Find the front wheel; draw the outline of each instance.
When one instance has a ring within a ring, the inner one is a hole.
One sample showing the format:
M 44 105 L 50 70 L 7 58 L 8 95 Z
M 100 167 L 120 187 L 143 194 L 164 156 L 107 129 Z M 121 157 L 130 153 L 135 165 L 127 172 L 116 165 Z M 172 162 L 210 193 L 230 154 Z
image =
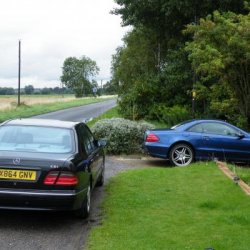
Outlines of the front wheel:
M 171 149 L 169 158 L 170 158 L 171 163 L 176 166 L 186 166 L 190 164 L 194 159 L 194 153 L 192 149 L 189 145 L 185 144 L 177 144 Z
M 84 219 L 88 217 L 90 213 L 91 199 L 91 189 L 90 182 L 87 189 L 87 193 L 85 198 L 84 199 L 80 209 L 75 212 L 75 215 L 80 218 L 84 218 Z

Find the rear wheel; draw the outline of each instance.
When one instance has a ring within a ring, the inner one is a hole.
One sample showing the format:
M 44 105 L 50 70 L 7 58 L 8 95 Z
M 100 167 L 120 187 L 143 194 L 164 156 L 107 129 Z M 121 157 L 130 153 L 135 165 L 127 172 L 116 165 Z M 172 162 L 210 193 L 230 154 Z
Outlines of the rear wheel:
M 170 158 L 171 163 L 176 166 L 186 166 L 190 164 L 193 161 L 194 157 L 194 153 L 192 149 L 189 145 L 182 143 L 176 145 L 171 149 L 169 158 Z
M 90 182 L 87 189 L 87 192 L 86 197 L 85 197 L 83 202 L 81 208 L 75 212 L 75 215 L 80 218 L 86 218 L 88 217 L 90 213 L 91 201 L 91 189 Z
M 103 186 L 104 182 L 104 178 L 105 168 L 104 162 L 103 164 L 102 171 L 99 178 L 96 183 L 96 186 Z

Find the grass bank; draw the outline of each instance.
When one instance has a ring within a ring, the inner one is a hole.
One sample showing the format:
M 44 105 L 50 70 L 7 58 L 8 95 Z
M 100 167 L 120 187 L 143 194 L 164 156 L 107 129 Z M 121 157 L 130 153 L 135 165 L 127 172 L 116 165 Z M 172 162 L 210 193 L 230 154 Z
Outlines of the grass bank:
M 231 170 L 232 171 L 238 176 L 239 176 L 241 180 L 242 180 L 250 186 L 250 170 L 249 166 L 241 166 L 233 165 L 229 164 L 228 166 Z
M 59 101 L 51 103 L 45 103 L 30 105 L 22 105 L 19 107 L 11 108 L 3 110 L 0 110 L 0 122 L 2 122 L 9 119 L 20 118 L 30 117 L 32 116 L 46 113 L 63 109 L 79 106 L 85 105 L 89 104 L 104 101 L 109 99 L 105 98 L 97 97 L 99 98 L 82 98 L 69 101 L 65 102 L 59 102 Z
M 97 121 L 104 119 L 119 118 L 123 117 L 118 113 L 118 108 L 117 106 L 107 111 L 101 115 L 95 118 L 87 123 L 90 127 L 94 125 Z
M 145 120 L 148 122 L 152 124 L 157 128 L 168 128 L 173 127 L 163 122 L 154 120 Z
M 211 247 L 217 250 L 248 250 L 250 245 L 250 214 L 249 210 L 250 204 L 250 199 L 219 170 L 213 161 L 212 163 L 197 163 L 185 168 L 145 168 L 124 172 L 113 178 L 106 188 L 107 196 L 103 204 L 104 222 L 92 230 L 89 237 L 87 250 L 108 250 L 112 249 L 121 250 L 139 249 L 144 250 L 163 250 L 203 249 Z
M 119 118 L 123 118 L 123 117 L 119 112 L 119 107 L 117 106 L 109 110 L 100 116 L 96 118 L 95 118 L 89 122 L 88 123 L 88 124 L 90 127 L 94 125 L 97 121 L 104 119 Z M 145 121 L 148 122 L 152 124 L 157 128 L 165 128 L 170 127 L 164 123 L 156 121 L 148 120 Z

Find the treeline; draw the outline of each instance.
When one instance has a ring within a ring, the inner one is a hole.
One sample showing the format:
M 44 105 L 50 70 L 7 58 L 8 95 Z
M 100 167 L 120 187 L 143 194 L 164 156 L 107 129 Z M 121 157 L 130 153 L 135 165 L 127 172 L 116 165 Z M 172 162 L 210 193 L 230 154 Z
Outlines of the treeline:
M 73 94 L 73 91 L 69 89 L 64 87 L 62 88 L 57 87 L 53 88 L 46 88 L 48 87 L 42 88 L 37 88 L 35 89 L 32 85 L 28 85 L 21 89 L 21 94 L 33 95 L 39 95 L 58 94 Z M 0 95 L 13 95 L 17 94 L 18 90 L 10 87 L 0 87 Z
M 69 88 L 65 87 L 59 88 L 61 87 L 47 88 L 48 87 L 42 88 L 36 88 L 35 89 L 33 85 L 26 85 L 25 87 L 21 89 L 21 94 L 32 95 L 39 95 L 68 94 L 75 94 L 75 93 L 74 89 Z M 110 82 L 105 83 L 102 88 L 98 87 L 97 83 L 96 82 L 97 91 L 96 95 L 105 95 L 103 94 L 109 95 L 113 95 L 117 93 L 116 87 Z M 0 95 L 13 95 L 17 94 L 18 90 L 10 87 L 0 87 Z M 93 93 L 92 89 L 90 87 L 87 92 L 86 90 L 86 95 L 92 95 Z
M 250 84 L 249 80 L 250 74 L 250 28 L 249 1 L 239 0 L 177 0 L 115 0 L 119 7 L 113 10 L 113 14 L 120 15 L 124 26 L 131 25 L 132 29 L 123 39 L 124 45 L 118 48 L 112 60 L 112 78 L 111 85 L 118 91 L 120 110 L 126 118 L 140 119 L 144 118 L 160 120 L 169 124 L 174 123 L 193 117 L 206 117 L 226 120 L 242 127 L 248 127 L 250 123 Z

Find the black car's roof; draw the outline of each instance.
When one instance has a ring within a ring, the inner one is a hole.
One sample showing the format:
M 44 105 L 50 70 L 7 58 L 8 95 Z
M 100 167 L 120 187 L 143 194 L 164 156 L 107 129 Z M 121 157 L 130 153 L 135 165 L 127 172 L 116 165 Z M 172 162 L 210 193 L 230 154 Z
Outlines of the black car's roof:
M 34 126 L 50 127 L 65 128 L 72 128 L 77 124 L 80 122 L 74 122 L 57 120 L 41 119 L 13 119 L 15 120 L 11 120 L 4 123 L 4 125 L 17 125 Z

